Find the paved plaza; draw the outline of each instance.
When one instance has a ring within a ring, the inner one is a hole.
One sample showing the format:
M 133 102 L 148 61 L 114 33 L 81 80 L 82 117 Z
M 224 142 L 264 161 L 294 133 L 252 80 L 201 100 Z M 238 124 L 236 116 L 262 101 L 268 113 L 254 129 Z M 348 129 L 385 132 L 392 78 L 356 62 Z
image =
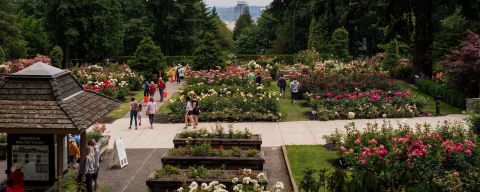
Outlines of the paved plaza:
M 227 129 L 230 124 L 236 129 L 241 129 L 248 128 L 254 133 L 261 134 L 263 141 L 262 147 L 272 147 L 286 145 L 303 145 L 324 144 L 322 136 L 334 133 L 336 128 L 343 132 L 345 125 L 353 120 L 335 120 L 333 121 L 305 121 L 283 122 L 250 122 L 228 123 L 219 123 Z M 126 148 L 132 149 L 137 148 L 173 148 L 172 140 L 175 134 L 183 130 L 184 124 L 180 123 L 174 124 L 168 124 L 158 123 L 154 124 L 154 129 L 150 129 L 147 125 L 142 125 L 138 130 L 128 129 L 129 118 L 123 118 L 116 121 L 111 124 L 107 124 L 107 130 L 112 137 L 112 139 L 121 138 L 124 140 Z M 463 121 L 467 115 L 456 114 L 447 116 L 431 117 L 401 118 L 397 119 L 388 119 L 395 127 L 397 123 L 406 123 L 411 126 L 427 123 L 434 125 L 445 120 L 452 121 Z M 362 129 L 367 122 L 374 122 L 381 123 L 386 119 L 356 119 L 352 121 Z M 200 123 L 199 127 L 209 128 L 213 127 L 217 123 Z M 114 147 L 112 141 L 110 147 Z

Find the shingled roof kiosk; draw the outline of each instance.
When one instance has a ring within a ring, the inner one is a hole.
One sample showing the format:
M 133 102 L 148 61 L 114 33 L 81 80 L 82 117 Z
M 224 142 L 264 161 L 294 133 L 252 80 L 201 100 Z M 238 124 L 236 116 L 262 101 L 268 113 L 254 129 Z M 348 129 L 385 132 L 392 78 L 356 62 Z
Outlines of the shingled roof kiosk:
M 23 70 L 7 76 L 5 80 L 0 85 L 0 132 L 7 133 L 7 167 L 8 171 L 16 162 L 22 163 L 25 180 L 26 189 L 39 190 L 43 191 L 47 188 L 36 188 L 40 186 L 52 186 L 58 176 L 62 176 L 67 167 L 67 144 L 68 134 L 81 134 L 81 151 L 85 154 L 86 142 L 86 129 L 99 119 L 118 106 L 119 102 L 106 96 L 88 90 L 84 90 L 79 82 L 71 73 L 43 63 L 37 63 Z

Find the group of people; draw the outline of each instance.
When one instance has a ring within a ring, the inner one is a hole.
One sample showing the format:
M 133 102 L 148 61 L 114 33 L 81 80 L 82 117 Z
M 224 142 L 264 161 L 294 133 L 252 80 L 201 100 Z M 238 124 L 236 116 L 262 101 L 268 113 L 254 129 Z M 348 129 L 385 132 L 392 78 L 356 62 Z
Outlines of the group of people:
M 98 178 L 100 163 L 100 151 L 97 145 L 95 140 L 88 141 L 88 145 L 86 149 L 86 156 L 84 162 L 81 161 L 80 142 L 80 137 L 77 135 L 69 135 L 68 161 L 69 164 L 76 168 L 78 164 L 79 172 L 77 178 L 77 182 L 83 183 L 87 192 L 92 192 L 97 190 L 98 186 Z
M 290 83 L 291 101 L 291 103 L 294 103 L 297 98 L 298 92 L 299 92 L 300 84 L 295 77 L 294 77 L 292 81 Z M 285 78 L 283 74 L 281 74 L 277 82 L 277 85 L 280 89 L 280 94 L 282 98 L 285 98 L 285 92 L 287 84 L 286 78 Z
M 175 70 L 175 78 L 177 83 L 181 83 L 184 79 L 185 75 L 185 68 L 180 64 L 178 64 L 177 68 Z
M 187 126 L 193 125 L 193 129 L 195 129 L 199 122 L 200 109 L 199 107 L 198 100 L 194 94 L 192 97 L 188 96 L 186 98 L 186 107 L 185 121 L 185 125 L 184 129 L 186 129 L 189 127 Z

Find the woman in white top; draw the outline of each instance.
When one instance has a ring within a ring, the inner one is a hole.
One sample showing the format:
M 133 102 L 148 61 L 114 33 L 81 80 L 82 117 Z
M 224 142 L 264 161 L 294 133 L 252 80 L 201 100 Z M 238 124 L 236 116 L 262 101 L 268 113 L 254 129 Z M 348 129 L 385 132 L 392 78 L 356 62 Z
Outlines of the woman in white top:
M 186 110 L 185 119 L 185 125 L 184 129 L 187 129 L 189 125 L 189 119 L 190 121 L 190 122 L 194 124 L 194 121 L 192 116 L 193 114 L 193 106 L 191 100 L 189 96 L 187 96 L 186 99 L 186 105 L 185 112 Z M 195 124 L 193 128 L 196 128 Z
M 154 116 L 158 108 L 157 109 L 157 105 L 156 102 L 155 102 L 153 97 L 152 96 L 149 100 L 149 104 L 148 102 L 146 112 L 149 117 L 150 124 L 150 128 L 153 129 L 153 126 Z

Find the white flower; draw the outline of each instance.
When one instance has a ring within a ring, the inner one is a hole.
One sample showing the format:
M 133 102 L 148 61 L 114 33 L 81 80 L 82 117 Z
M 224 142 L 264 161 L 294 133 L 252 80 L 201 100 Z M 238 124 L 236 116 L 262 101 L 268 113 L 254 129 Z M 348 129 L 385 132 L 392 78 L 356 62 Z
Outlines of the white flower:
M 355 113 L 353 112 L 348 112 L 348 118 L 350 119 L 354 119 L 355 117 Z
M 257 175 L 257 179 L 260 181 L 265 181 L 266 179 L 266 177 L 264 173 L 262 172 Z
M 274 186 L 275 189 L 279 190 L 283 190 L 284 188 L 284 184 L 282 182 L 278 181 Z
M 385 114 L 383 114 L 382 117 L 385 118 L 388 116 Z
M 236 177 L 232 179 L 232 183 L 235 184 L 237 183 L 239 179 Z
M 198 184 L 194 181 L 190 184 L 189 188 L 196 187 L 198 187 Z
M 202 183 L 201 185 L 201 189 L 205 190 L 209 188 L 209 185 L 205 184 L 207 183 Z
M 245 184 L 249 184 L 251 182 L 251 178 L 249 177 L 244 177 L 243 180 L 244 185 Z
M 184 190 L 184 188 L 182 187 L 179 188 L 175 191 L 179 192 L 183 192 Z

